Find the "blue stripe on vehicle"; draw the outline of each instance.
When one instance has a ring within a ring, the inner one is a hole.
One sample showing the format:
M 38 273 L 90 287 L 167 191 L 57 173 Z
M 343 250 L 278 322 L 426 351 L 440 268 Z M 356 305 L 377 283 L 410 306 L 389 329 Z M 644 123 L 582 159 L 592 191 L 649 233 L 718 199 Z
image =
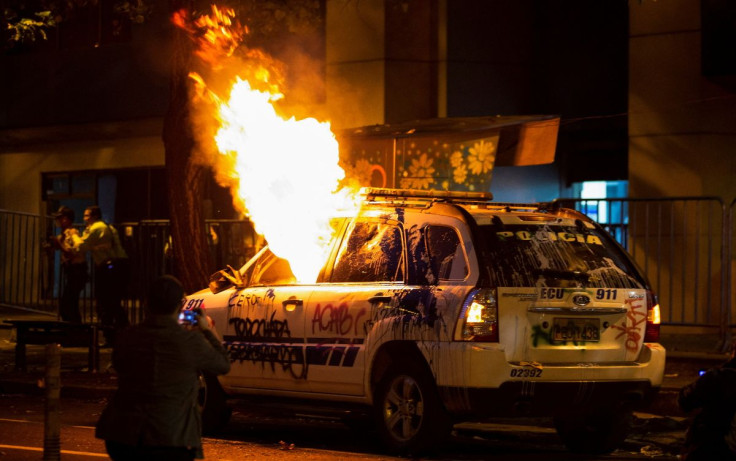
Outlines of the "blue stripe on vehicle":
M 343 355 L 344 347 L 335 347 L 333 349 L 331 357 L 329 363 L 330 366 L 339 366 L 341 362 Z
M 307 354 L 307 363 L 317 365 L 325 365 L 330 354 L 332 346 L 306 346 Z
M 358 347 L 349 347 L 345 353 L 345 357 L 343 361 L 343 366 L 349 367 L 353 366 L 358 353 L 359 349 Z

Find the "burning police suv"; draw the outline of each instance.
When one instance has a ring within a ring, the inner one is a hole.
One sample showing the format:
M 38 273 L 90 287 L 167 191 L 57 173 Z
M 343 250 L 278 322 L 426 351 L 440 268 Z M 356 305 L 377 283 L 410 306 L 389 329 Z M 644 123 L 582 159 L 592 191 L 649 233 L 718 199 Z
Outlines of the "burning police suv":
M 214 274 L 208 289 L 189 296 L 185 309 L 203 308 L 212 319 L 230 355 L 232 371 L 217 381 L 208 378 L 205 416 L 224 415 L 217 393 L 301 406 L 364 410 L 371 416 L 382 440 L 391 451 L 410 453 L 430 447 L 450 432 L 453 423 L 502 416 L 551 416 L 565 446 L 574 451 L 601 452 L 613 450 L 626 437 L 633 408 L 647 403 L 662 384 L 666 350 L 659 343 L 659 308 L 645 278 L 625 251 L 597 224 L 579 212 L 546 204 L 503 204 L 490 201 L 490 194 L 382 189 L 368 189 L 359 212 L 334 220 L 336 232 L 316 283 L 297 284 L 287 261 L 276 256 L 266 247 L 239 270 L 227 269 Z M 223 418 L 211 417 L 205 424 L 224 423 Z

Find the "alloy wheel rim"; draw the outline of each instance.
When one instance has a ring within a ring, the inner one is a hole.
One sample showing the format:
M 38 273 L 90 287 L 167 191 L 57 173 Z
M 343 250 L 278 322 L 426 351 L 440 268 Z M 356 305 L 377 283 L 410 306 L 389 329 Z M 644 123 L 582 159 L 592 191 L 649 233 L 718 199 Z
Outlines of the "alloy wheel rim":
M 384 419 L 386 427 L 391 435 L 399 441 L 408 441 L 417 434 L 423 421 L 424 411 L 424 403 L 421 391 L 417 382 L 410 376 L 403 375 L 394 378 L 384 399 Z

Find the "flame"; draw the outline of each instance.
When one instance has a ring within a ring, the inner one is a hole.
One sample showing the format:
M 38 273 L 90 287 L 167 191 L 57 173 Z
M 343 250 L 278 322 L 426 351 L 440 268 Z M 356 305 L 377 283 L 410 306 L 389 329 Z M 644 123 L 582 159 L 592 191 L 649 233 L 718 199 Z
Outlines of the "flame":
M 222 98 L 209 88 L 204 78 L 195 73 L 189 74 L 195 83 L 198 99 L 206 97 L 216 109 L 214 116 L 217 126 L 214 138 L 219 157 L 215 163 L 219 177 L 227 177 L 240 206 L 254 224 L 256 232 L 264 236 L 274 254 L 289 261 L 293 273 L 300 282 L 310 283 L 315 281 L 327 254 L 333 230 L 329 222 L 342 210 L 356 206 L 355 191 L 337 188 L 346 174 L 339 165 L 339 146 L 328 122 L 321 122 L 313 118 L 296 119 L 278 113 L 274 104 L 285 97 L 279 88 L 280 74 L 277 63 L 261 50 L 247 50 L 226 99 Z M 197 30 L 206 29 L 204 33 L 200 32 L 198 57 L 214 66 L 221 66 L 224 57 L 232 54 L 230 46 L 232 37 L 242 37 L 225 24 L 233 25 L 231 10 L 223 12 L 213 8 L 215 19 L 198 20 L 195 24 Z M 174 22 L 181 21 L 182 14 Z
M 203 15 L 190 23 L 187 10 L 181 9 L 173 14 L 172 21 L 176 26 L 186 30 L 199 46 L 195 52 L 198 57 L 215 69 L 222 67 L 222 56 L 231 56 L 248 32 L 247 28 L 234 21 L 235 13 L 232 8 L 219 8 L 212 4 L 212 15 Z
M 328 122 L 320 122 L 313 118 L 298 120 L 281 118 L 273 107 L 273 103 L 280 95 L 252 89 L 249 81 L 238 79 L 233 87 L 228 100 L 220 105 L 221 126 L 215 138 L 219 151 L 234 159 L 234 171 L 238 179 L 238 190 L 258 233 L 264 235 L 272 251 L 277 255 L 288 260 L 297 279 L 302 282 L 315 281 L 321 266 L 314 263 L 325 261 L 329 242 L 333 232 L 329 222 L 345 204 L 345 193 L 335 193 L 339 182 L 344 177 L 344 171 L 338 165 L 338 144 Z

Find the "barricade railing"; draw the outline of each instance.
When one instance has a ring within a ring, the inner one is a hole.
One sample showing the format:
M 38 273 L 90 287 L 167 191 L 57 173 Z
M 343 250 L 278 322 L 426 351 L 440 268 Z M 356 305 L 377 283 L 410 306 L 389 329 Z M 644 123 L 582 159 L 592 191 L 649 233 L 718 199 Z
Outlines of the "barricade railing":
M 53 218 L 4 210 L 0 210 L 0 304 L 9 306 L 58 315 L 58 302 L 60 290 L 63 283 L 60 256 L 48 243 L 48 239 L 61 231 L 54 224 Z M 115 224 L 129 258 L 131 270 L 124 303 L 132 323 L 143 319 L 142 309 L 148 284 L 158 275 L 175 273 L 171 249 L 172 243 L 169 220 L 148 220 L 139 222 L 127 222 Z M 240 267 L 254 254 L 258 243 L 256 234 L 249 220 L 206 220 L 209 246 L 213 263 L 212 272 L 229 265 Z M 80 297 L 80 311 L 84 322 L 94 322 L 96 318 L 94 303 L 94 272 L 91 260 L 88 254 L 89 279 Z M 81 232 L 84 226 L 77 226 Z M 208 282 L 203 280 L 203 287 Z
M 145 220 L 137 223 L 122 223 L 117 225 L 121 239 L 130 259 L 130 266 L 132 267 L 127 308 L 132 321 L 142 320 L 142 308 L 148 283 L 159 275 L 175 273 L 172 249 L 173 243 L 169 220 Z M 205 221 L 211 259 L 213 263 L 212 272 L 229 265 L 240 268 L 256 251 L 257 237 L 251 222 L 247 220 L 229 220 L 221 219 Z M 203 279 L 202 286 L 206 286 L 207 281 Z
M 0 304 L 14 306 L 18 306 L 45 312 L 52 312 L 56 309 L 53 273 L 53 268 L 44 256 L 47 231 L 45 219 L 36 215 L 18 212 L 2 211 L 0 215 Z

